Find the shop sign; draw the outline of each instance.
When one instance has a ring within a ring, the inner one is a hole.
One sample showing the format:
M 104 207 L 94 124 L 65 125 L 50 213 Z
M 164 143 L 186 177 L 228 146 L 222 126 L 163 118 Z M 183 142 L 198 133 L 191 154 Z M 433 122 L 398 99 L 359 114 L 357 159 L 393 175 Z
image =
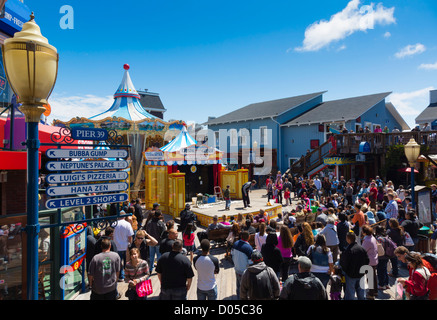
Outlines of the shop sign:
M 327 165 L 346 165 L 355 163 L 355 160 L 350 158 L 340 157 L 330 157 L 328 158 L 324 158 L 324 164 Z
M 161 151 L 146 151 L 148 152 L 144 152 L 144 153 L 146 160 L 151 161 L 163 161 L 164 159 L 164 153 Z

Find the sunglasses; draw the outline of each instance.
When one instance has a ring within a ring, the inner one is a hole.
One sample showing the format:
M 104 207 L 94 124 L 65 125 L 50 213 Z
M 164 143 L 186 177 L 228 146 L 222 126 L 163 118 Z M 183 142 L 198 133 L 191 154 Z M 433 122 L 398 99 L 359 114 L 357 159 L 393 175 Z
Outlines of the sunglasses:
M 139 240 L 144 240 L 144 238 L 140 237 L 135 238 Z

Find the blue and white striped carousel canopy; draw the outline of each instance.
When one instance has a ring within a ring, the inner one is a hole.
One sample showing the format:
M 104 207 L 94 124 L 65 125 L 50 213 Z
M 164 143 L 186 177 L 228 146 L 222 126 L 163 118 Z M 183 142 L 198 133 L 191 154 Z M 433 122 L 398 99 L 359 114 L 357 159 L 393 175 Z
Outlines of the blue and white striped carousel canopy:
M 91 117 L 88 119 L 95 120 L 101 120 L 107 118 L 120 117 L 132 121 L 138 121 L 146 119 L 156 119 L 157 117 L 152 115 L 144 109 L 139 100 L 140 96 L 134 87 L 128 72 L 129 66 L 125 64 L 124 66 L 125 72 L 121 83 L 119 87 L 114 95 L 115 100 L 112 106 L 106 111 L 97 115 Z
M 181 132 L 170 142 L 166 145 L 160 148 L 161 151 L 168 152 L 175 152 L 180 150 L 197 144 L 197 142 L 188 132 L 185 126 L 183 126 Z

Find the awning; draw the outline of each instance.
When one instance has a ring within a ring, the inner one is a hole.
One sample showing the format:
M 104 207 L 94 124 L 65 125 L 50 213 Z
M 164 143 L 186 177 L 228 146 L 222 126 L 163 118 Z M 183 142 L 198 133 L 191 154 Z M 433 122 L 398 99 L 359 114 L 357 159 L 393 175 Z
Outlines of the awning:
M 6 151 L 0 150 L 0 170 L 27 170 L 27 151 Z M 41 152 L 39 152 L 39 170 L 41 167 Z
M 168 152 L 175 152 L 179 151 L 184 148 L 188 148 L 189 147 L 197 144 L 197 142 L 188 132 L 185 126 L 183 126 L 181 131 L 178 136 L 175 137 L 171 142 L 164 146 L 160 148 L 161 151 Z

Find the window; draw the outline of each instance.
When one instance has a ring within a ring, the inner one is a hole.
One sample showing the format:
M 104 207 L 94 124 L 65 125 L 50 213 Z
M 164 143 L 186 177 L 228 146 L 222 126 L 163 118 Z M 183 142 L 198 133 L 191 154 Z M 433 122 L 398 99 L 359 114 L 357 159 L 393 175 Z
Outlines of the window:
M 311 140 L 310 141 L 310 147 L 311 149 L 315 149 L 319 147 L 319 139 L 313 139 Z

